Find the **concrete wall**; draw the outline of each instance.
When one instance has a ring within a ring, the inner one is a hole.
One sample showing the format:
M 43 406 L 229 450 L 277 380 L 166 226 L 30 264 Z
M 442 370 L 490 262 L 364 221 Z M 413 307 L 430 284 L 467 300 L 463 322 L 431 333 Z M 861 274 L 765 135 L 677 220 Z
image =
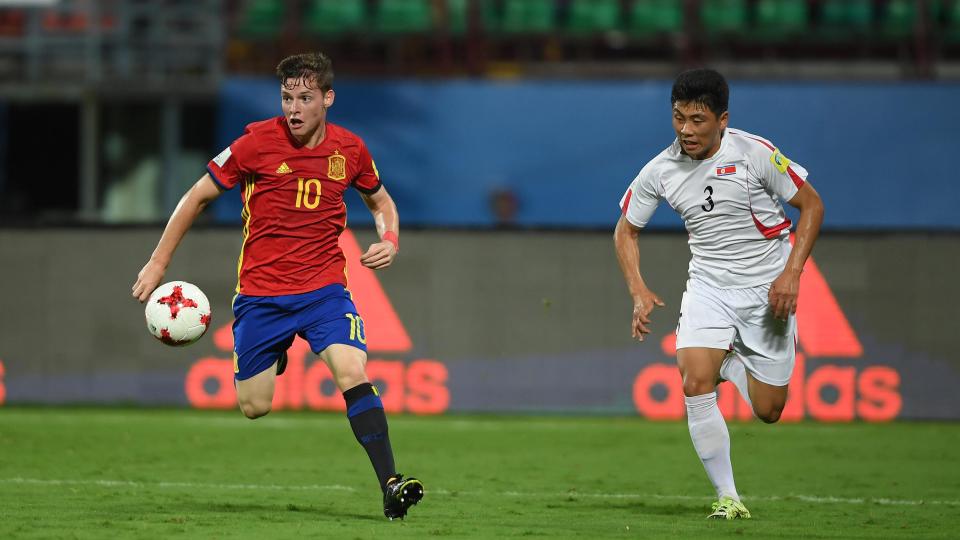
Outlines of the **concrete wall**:
M 379 382 L 390 410 L 429 413 L 452 411 L 539 411 L 638 414 L 659 418 L 680 418 L 683 412 L 671 341 L 689 258 L 684 234 L 650 233 L 642 236 L 641 253 L 646 280 L 668 303 L 654 314 L 654 336 L 642 345 L 631 341 L 628 330 L 631 306 L 619 273 L 609 233 L 408 231 L 403 234 L 402 253 L 394 268 L 375 274 L 354 263 L 350 268 L 352 289 L 367 326 L 371 376 Z M 230 313 L 241 234 L 235 228 L 191 230 L 167 273 L 167 280 L 180 279 L 198 284 L 212 300 L 213 329 L 199 342 L 187 348 L 168 348 L 147 335 L 141 305 L 129 297 L 132 282 L 161 233 L 152 229 L 0 230 L 0 403 L 130 403 L 233 407 Z M 960 418 L 960 398 L 953 389 L 960 383 L 960 356 L 956 351 L 956 268 L 960 266 L 960 236 L 892 235 L 827 235 L 819 241 L 802 285 L 798 365 L 785 418 L 831 420 L 914 418 Z M 281 378 L 275 406 L 282 408 L 343 408 L 325 369 L 298 339 L 291 351 L 291 370 Z M 375 236 L 366 229 L 342 240 L 350 259 Z M 728 388 L 721 388 L 721 401 L 729 415 L 750 416 Z

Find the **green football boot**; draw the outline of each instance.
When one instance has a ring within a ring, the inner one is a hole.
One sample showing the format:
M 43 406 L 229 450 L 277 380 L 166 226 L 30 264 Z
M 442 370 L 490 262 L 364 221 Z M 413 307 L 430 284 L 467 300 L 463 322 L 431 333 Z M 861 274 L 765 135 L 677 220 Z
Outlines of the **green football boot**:
M 742 502 L 735 500 L 730 497 L 724 497 L 712 504 L 713 513 L 708 516 L 708 519 L 725 519 L 729 520 L 738 519 L 750 519 L 751 515 L 748 509 L 744 506 Z

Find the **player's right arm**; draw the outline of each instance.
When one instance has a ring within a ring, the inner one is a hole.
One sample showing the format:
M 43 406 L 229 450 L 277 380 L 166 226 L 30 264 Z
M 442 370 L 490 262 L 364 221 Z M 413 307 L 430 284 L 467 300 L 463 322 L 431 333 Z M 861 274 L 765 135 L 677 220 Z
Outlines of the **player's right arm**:
M 209 203 L 218 197 L 222 192 L 209 173 L 199 179 L 184 195 L 173 212 L 167 224 L 159 242 L 148 261 L 138 274 L 137 279 L 132 288 L 132 295 L 141 302 L 145 302 L 153 291 L 160 283 L 163 277 L 175 250 L 197 217 Z
M 615 247 L 619 264 L 628 289 L 633 301 L 633 314 L 631 324 L 631 330 L 632 336 L 640 341 L 644 340 L 646 334 L 650 333 L 649 326 L 651 322 L 649 316 L 655 306 L 665 306 L 664 302 L 646 286 L 639 269 L 639 253 L 638 236 L 641 229 L 631 224 L 623 214 L 617 224 L 614 235 Z
M 660 183 L 654 180 L 653 167 L 648 163 L 633 181 L 621 201 L 622 214 L 615 229 L 614 236 L 615 249 L 620 267 L 633 302 L 633 314 L 631 324 L 631 335 L 640 341 L 644 340 L 646 334 L 650 333 L 650 314 L 655 306 L 665 306 L 664 302 L 647 287 L 641 275 L 639 265 L 640 261 L 638 239 L 641 228 L 646 225 L 656 208 L 663 194 Z

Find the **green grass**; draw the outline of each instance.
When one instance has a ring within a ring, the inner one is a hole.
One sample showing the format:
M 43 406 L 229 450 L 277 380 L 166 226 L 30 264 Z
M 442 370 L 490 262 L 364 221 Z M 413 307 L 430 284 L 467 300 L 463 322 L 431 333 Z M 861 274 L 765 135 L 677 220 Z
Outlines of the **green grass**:
M 960 468 L 957 464 L 960 424 L 918 423 L 831 425 L 807 424 L 766 426 L 756 423 L 730 424 L 738 486 L 755 519 L 749 521 L 719 522 L 704 520 L 713 492 L 690 445 L 685 423 L 655 423 L 632 418 L 500 417 L 480 416 L 392 417 L 391 436 L 401 471 L 423 479 L 428 495 L 402 523 L 383 519 L 381 501 L 369 463 L 341 415 L 279 412 L 251 423 L 238 413 L 175 410 L 0 408 L 0 538 L 422 538 L 443 537 L 512 538 L 525 536 L 551 538 L 957 538 L 960 534 Z

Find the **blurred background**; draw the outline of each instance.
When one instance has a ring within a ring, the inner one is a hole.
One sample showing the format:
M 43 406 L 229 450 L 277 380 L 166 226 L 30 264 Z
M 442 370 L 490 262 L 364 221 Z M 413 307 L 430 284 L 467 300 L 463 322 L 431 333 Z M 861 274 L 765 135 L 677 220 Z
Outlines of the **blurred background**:
M 641 243 L 644 275 L 669 306 L 656 315 L 655 338 L 641 345 L 629 340 L 630 305 L 611 246 L 619 199 L 638 170 L 673 140 L 668 97 L 672 78 L 683 69 L 708 65 L 724 72 L 731 84 L 730 125 L 766 137 L 807 170 L 826 204 L 824 231 L 804 276 L 798 365 L 786 418 L 832 421 L 960 417 L 960 358 L 956 351 L 956 269 L 960 263 L 960 191 L 955 163 L 960 119 L 960 0 L 0 0 L 0 403 L 130 403 L 232 408 L 230 309 L 241 237 L 239 194 L 226 193 L 203 215 L 178 252 L 166 278 L 196 282 L 212 299 L 216 329 L 190 349 L 168 349 L 152 340 L 128 291 L 182 193 L 205 172 L 205 163 L 239 136 L 247 123 L 280 114 L 274 66 L 287 55 L 319 48 L 334 58 L 337 97 L 329 119 L 364 137 L 400 210 L 404 251 L 395 268 L 375 275 L 353 264 L 350 281 L 370 334 L 371 370 L 395 412 L 520 411 L 593 412 L 680 419 L 684 412 L 671 341 L 689 256 L 682 224 L 669 208 L 659 209 Z M 277 407 L 323 409 L 342 406 L 322 365 L 297 341 Z M 367 209 L 352 195 L 344 247 L 352 258 L 375 238 Z M 726 414 L 750 418 L 732 393 L 722 390 Z

